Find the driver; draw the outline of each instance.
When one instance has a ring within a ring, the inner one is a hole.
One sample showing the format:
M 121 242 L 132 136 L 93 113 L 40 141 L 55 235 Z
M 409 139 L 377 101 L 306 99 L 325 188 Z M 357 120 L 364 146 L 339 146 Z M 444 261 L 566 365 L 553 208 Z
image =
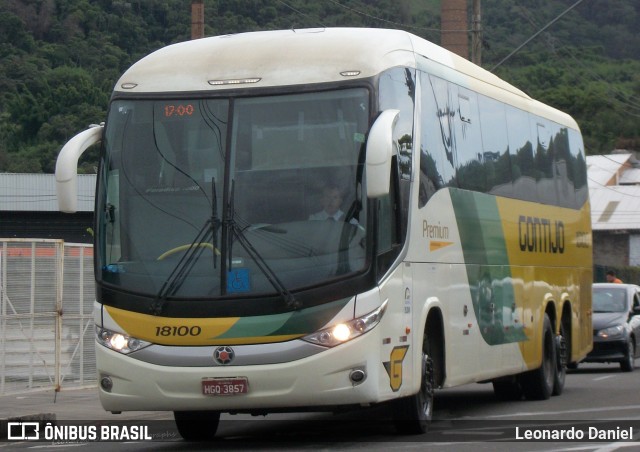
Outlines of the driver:
M 335 184 L 329 184 L 324 186 L 321 198 L 321 202 L 322 210 L 318 212 L 314 213 L 309 216 L 309 220 L 332 221 L 345 221 L 345 213 L 340 209 L 343 201 L 343 194 L 339 187 Z M 357 224 L 356 220 L 352 218 L 349 223 Z

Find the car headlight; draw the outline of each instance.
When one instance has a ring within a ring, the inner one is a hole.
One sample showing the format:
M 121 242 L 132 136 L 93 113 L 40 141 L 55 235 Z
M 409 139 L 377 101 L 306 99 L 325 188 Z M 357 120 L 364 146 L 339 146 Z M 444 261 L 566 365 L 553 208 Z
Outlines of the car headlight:
M 343 323 L 339 323 L 328 328 L 313 333 L 302 338 L 302 340 L 327 347 L 332 347 L 348 341 L 360 336 L 375 327 L 380 321 L 386 309 L 387 301 L 385 301 L 380 307 L 373 311 L 362 316 Z
M 141 349 L 150 345 L 150 342 L 145 341 L 119 333 L 114 332 L 107 329 L 96 327 L 96 333 L 98 342 L 102 345 L 108 348 L 123 354 L 127 354 Z
M 623 325 L 616 325 L 618 326 L 609 327 L 598 331 L 597 336 L 604 339 L 609 338 L 613 338 L 617 337 L 622 336 L 624 332 L 624 328 Z

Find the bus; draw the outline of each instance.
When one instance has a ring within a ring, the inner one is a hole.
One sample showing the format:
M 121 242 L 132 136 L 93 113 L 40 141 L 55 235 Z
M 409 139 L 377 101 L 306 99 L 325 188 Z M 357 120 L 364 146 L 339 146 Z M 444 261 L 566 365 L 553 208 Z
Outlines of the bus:
M 497 397 L 543 399 L 562 393 L 567 367 L 582 360 L 592 347 L 591 318 L 592 242 L 584 147 L 578 125 L 570 116 L 541 103 L 482 68 L 406 31 L 379 29 L 325 28 L 241 33 L 174 44 L 151 53 L 126 70 L 114 88 L 105 123 L 83 131 L 64 145 L 57 160 L 56 175 L 60 211 L 75 211 L 77 160 L 87 148 L 99 143 L 100 153 L 95 205 L 96 349 L 100 401 L 106 411 L 156 410 L 173 412 L 179 433 L 186 439 L 209 439 L 215 434 L 221 414 L 341 410 L 381 404 L 389 422 L 403 433 L 424 433 L 433 416 L 434 390 L 472 383 L 492 383 Z

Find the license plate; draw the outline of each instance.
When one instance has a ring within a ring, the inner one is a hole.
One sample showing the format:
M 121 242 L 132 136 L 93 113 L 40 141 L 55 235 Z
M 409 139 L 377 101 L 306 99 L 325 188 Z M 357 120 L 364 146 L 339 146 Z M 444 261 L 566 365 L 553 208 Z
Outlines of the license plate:
M 237 377 L 233 378 L 210 378 L 202 380 L 202 390 L 204 395 L 213 396 L 233 396 L 248 393 L 248 379 L 245 377 Z

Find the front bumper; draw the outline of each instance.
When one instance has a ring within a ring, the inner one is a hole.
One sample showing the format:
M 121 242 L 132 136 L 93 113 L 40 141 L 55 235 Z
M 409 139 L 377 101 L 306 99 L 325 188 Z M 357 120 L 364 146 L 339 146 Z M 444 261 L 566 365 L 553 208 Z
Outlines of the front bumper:
M 198 367 L 159 365 L 138 360 L 97 345 L 97 361 L 99 382 L 103 377 L 110 377 L 113 387 L 108 391 L 100 386 L 99 392 L 101 403 L 106 411 L 178 411 L 207 410 L 241 412 L 291 408 L 329 407 L 343 405 L 368 404 L 387 400 L 399 395 L 390 390 L 389 378 L 382 361 L 390 355 L 380 346 L 379 327 L 362 336 L 346 343 L 305 358 L 283 363 L 254 365 Z M 202 379 L 212 377 L 220 378 L 243 377 L 248 378 L 249 390 L 247 394 L 228 396 L 209 396 L 202 393 Z M 364 370 L 366 377 L 359 385 L 352 382 L 348 376 L 355 369 Z M 400 392 L 410 394 L 411 388 L 408 380 Z
M 618 362 L 624 360 L 627 352 L 627 339 L 609 340 L 601 340 L 594 337 L 593 348 L 592 350 L 583 361 L 584 362 L 602 363 L 613 362 Z

